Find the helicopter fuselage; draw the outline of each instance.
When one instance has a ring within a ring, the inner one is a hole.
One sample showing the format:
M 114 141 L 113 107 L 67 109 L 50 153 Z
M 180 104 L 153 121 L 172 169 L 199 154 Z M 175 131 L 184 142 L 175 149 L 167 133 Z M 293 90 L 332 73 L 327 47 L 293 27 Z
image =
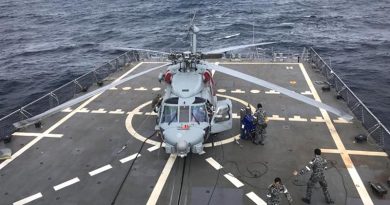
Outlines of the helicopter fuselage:
M 167 86 L 161 100 L 161 104 L 156 109 L 158 116 L 156 129 L 160 132 L 165 144 L 166 153 L 176 153 L 180 156 L 185 157 L 190 151 L 193 153 L 201 153 L 203 150 L 203 143 L 207 140 L 211 133 L 221 132 L 230 129 L 232 124 L 231 113 L 231 104 L 230 100 L 225 100 L 226 102 L 224 106 L 217 102 L 217 98 L 215 94 L 215 86 L 211 70 L 207 69 L 207 65 L 203 64 L 199 61 L 195 63 L 177 63 L 167 68 L 166 74 L 161 75 L 159 80 L 165 82 Z

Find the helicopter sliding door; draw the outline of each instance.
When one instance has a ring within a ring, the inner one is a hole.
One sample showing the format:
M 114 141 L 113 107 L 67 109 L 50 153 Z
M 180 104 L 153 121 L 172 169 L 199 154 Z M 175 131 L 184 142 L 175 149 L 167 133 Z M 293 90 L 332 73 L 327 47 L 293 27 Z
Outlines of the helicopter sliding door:
M 213 116 L 211 123 L 211 132 L 212 134 L 222 132 L 228 130 L 232 128 L 232 104 L 231 100 L 227 99 L 225 100 L 217 101 L 217 108 Z

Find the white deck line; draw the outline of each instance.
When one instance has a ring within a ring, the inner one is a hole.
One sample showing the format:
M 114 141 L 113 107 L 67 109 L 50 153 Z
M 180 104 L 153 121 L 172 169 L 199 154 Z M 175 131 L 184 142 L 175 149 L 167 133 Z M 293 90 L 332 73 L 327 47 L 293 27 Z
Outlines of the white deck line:
M 105 108 L 101 108 L 97 110 L 92 110 L 91 113 L 93 113 L 104 114 L 108 112 L 103 109 Z
M 217 170 L 221 169 L 222 168 L 223 168 L 220 164 L 211 157 L 210 157 L 206 159 L 207 162 Z
M 88 175 L 93 176 L 99 174 L 108 170 L 112 168 L 113 167 L 109 164 L 107 165 L 106 165 L 97 169 L 94 170 L 88 173 L 90 174 Z
M 171 154 L 166 164 L 163 169 L 161 174 L 152 192 L 146 204 L 147 205 L 155 205 L 157 202 L 163 188 L 172 168 L 175 161 L 177 157 L 177 155 Z
M 242 187 L 243 186 L 245 185 L 230 173 L 227 174 L 225 174 L 224 177 L 229 180 L 232 184 L 238 188 Z
M 72 109 L 69 107 L 65 109 L 60 112 L 72 112 Z
M 138 157 L 137 154 L 137 153 L 134 154 L 129 156 L 121 159 L 122 160 L 119 160 L 122 164 L 132 160 L 136 158 L 137 157 L 137 158 L 141 157 L 141 154 L 138 154 Z
M 255 204 L 260 205 L 267 205 L 267 203 L 263 200 L 256 194 L 254 192 L 250 192 L 245 195 L 252 200 Z
M 16 136 L 33 136 L 38 137 L 40 136 L 52 138 L 59 138 L 63 137 L 63 134 L 48 134 L 38 133 L 22 132 L 16 132 L 11 135 Z
M 152 152 L 160 148 L 160 146 L 156 145 L 154 146 L 153 146 L 147 149 L 149 152 Z
M 66 187 L 74 184 L 80 182 L 80 179 L 77 177 L 72 179 L 57 185 L 52 188 L 56 191 L 57 191 L 62 189 Z
M 342 142 L 340 137 L 334 125 L 333 124 L 327 111 L 323 109 L 319 109 L 324 119 L 337 148 L 340 152 L 341 157 L 344 163 L 347 168 L 349 173 L 362 201 L 364 205 L 373 205 L 373 202 L 365 187 L 365 186 L 354 165 Z M 307 73 L 305 68 L 301 62 L 299 65 L 301 70 L 308 85 L 312 93 L 315 100 L 321 102 L 321 100 L 308 74 Z
M 273 90 L 268 90 L 270 91 L 265 91 L 266 94 L 280 94 L 280 92 Z
M 33 201 L 42 197 L 43 197 L 42 193 L 40 192 L 38 193 L 25 198 L 13 203 L 13 205 L 23 205 Z
M 245 93 L 246 91 L 239 89 L 234 89 L 236 90 L 231 90 L 231 93 Z
M 123 109 L 117 109 L 114 111 L 109 111 L 109 114 L 124 114 L 125 112 L 121 110 Z
M 91 102 L 101 95 L 103 93 L 101 93 L 92 97 L 83 103 L 81 105 L 61 119 L 56 123 L 46 130 L 43 134 L 48 134 L 54 130 L 74 115 L 80 110 L 86 106 Z M 44 136 L 39 136 L 34 139 L 27 144 L 12 155 L 11 158 L 4 161 L 0 164 L 0 170 L 2 169 L 31 147 L 41 140 Z M 120 80 L 132 72 L 144 63 L 142 62 L 141 62 L 135 66 L 115 80 L 114 82 L 116 82 Z
M 77 112 L 80 113 L 89 113 L 89 112 L 88 108 L 82 108 Z
M 138 91 L 147 91 L 148 89 L 144 87 L 138 87 L 140 88 L 136 88 L 133 90 Z

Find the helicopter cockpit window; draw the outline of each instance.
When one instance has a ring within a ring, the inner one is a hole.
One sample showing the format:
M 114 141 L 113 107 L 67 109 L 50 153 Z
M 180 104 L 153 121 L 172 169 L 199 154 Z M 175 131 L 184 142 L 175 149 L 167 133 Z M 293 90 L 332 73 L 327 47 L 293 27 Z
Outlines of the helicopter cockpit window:
M 189 122 L 189 106 L 180 106 L 180 114 L 179 118 L 180 118 L 179 122 Z
M 200 105 L 195 105 L 191 106 L 191 122 L 207 122 L 207 114 L 206 109 L 204 104 Z
M 177 122 L 178 120 L 178 106 L 174 105 L 165 105 L 164 108 L 162 119 L 162 123 L 168 123 Z

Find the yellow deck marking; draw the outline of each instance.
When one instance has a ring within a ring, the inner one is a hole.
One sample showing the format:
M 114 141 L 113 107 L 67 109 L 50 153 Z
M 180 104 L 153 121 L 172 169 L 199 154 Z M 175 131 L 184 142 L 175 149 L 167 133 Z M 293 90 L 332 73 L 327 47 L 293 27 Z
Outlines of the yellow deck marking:
M 131 87 L 123 87 L 122 90 L 126 91 L 131 89 Z
M 388 154 L 385 152 L 372 151 L 354 150 L 346 150 L 346 151 L 349 155 L 353 155 L 370 156 L 387 157 L 388 157 Z M 335 149 L 322 149 L 320 150 L 324 153 L 328 153 L 339 154 L 341 153 L 339 150 Z
M 151 89 L 154 91 L 160 91 L 162 89 L 160 87 L 156 87 Z
M 153 205 L 157 204 L 158 199 L 170 173 L 174 163 L 177 157 L 177 155 L 171 154 L 166 164 L 163 169 L 161 174 L 152 192 L 146 204 L 147 205 Z
M 48 134 L 54 130 L 74 115 L 83 108 L 102 94 L 103 93 L 101 93 L 92 97 L 87 100 L 74 110 L 70 113 L 68 114 L 60 120 L 45 131 L 42 136 L 37 137 L 13 154 L 11 158 L 4 161 L 0 164 L 0 170 L 2 169 L 31 147 L 41 140 L 44 136 L 45 135 Z M 124 74 L 122 75 L 113 82 L 115 82 L 120 80 L 132 72 L 144 63 L 142 62 L 139 63 Z
M 321 116 L 317 116 L 314 118 L 310 119 L 311 122 L 325 122 L 325 121 Z
M 337 148 L 340 152 L 340 154 L 344 163 L 347 168 L 349 173 L 362 201 L 366 205 L 372 205 L 373 202 L 365 187 L 363 182 L 360 177 L 350 157 L 346 150 L 344 145 L 342 142 L 340 137 L 333 124 L 327 111 L 323 109 L 319 109 L 325 121 L 331 135 L 335 143 Z M 315 100 L 321 102 L 321 100 L 305 68 L 301 62 L 299 66 L 310 89 L 313 94 Z
M 110 90 L 118 90 L 118 88 L 114 87 L 112 88 L 108 89 Z
M 353 155 L 358 155 L 371 156 L 375 156 L 388 157 L 387 153 L 386 152 L 382 152 L 368 151 L 351 150 L 347 150 L 348 154 Z
M 272 117 L 268 117 L 268 120 L 273 121 L 285 121 L 285 118 L 283 117 L 279 117 L 279 115 L 272 115 Z
M 250 90 L 251 93 L 256 94 L 260 93 L 260 90 L 252 89 L 254 90 Z
M 226 89 L 218 89 L 217 92 L 224 93 L 226 92 Z
M 295 114 L 293 118 L 288 118 L 289 121 L 303 122 L 307 122 L 307 119 L 305 118 L 301 118 L 300 116 L 296 115 Z
M 352 124 L 352 122 L 350 121 L 348 121 L 342 118 L 338 118 L 337 120 L 333 120 L 334 123 L 348 124 Z

